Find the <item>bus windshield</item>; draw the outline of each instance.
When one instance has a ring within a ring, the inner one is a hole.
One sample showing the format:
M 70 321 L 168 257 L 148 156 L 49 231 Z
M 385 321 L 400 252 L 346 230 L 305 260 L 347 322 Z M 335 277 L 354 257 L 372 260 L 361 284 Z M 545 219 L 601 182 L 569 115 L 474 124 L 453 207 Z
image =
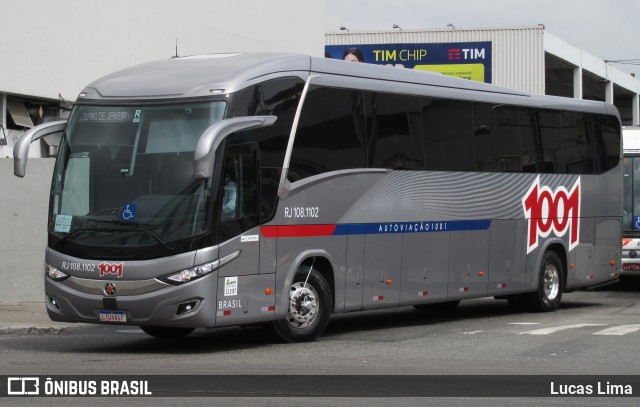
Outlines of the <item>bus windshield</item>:
M 194 152 L 199 138 L 205 129 L 223 118 L 226 101 L 211 101 L 206 103 L 142 106 L 77 106 L 71 116 L 67 130 L 62 142 L 54 174 L 51 196 L 49 231 L 53 247 L 62 251 L 71 243 L 106 250 L 121 248 L 137 249 L 152 246 L 173 251 L 170 242 L 185 239 L 205 233 L 209 228 L 207 208 L 211 193 L 211 180 L 196 180 L 194 174 Z
M 635 232 L 640 235 L 640 157 L 635 157 L 629 156 L 624 158 L 624 178 L 623 182 L 624 194 L 624 202 L 623 207 L 624 211 L 623 224 L 623 232 Z

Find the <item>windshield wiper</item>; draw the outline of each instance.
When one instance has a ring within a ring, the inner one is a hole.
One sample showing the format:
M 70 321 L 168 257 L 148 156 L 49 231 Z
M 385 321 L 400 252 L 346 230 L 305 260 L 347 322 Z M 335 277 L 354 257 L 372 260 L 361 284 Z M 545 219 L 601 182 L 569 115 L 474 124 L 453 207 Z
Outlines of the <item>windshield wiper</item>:
M 175 249 L 167 244 L 159 235 L 146 225 L 142 223 L 135 221 L 109 220 L 86 218 L 90 221 L 98 223 L 102 223 L 115 224 L 125 226 L 129 226 L 131 225 L 135 227 L 134 230 L 137 230 L 145 232 L 169 251 L 174 253 Z M 115 230 L 113 229 L 105 229 L 112 232 Z
M 77 228 L 72 232 L 63 237 L 60 238 L 56 243 L 56 244 L 60 244 L 70 239 L 78 236 L 79 234 L 87 232 L 112 232 L 113 230 L 114 229 L 104 228 L 99 228 L 83 227 L 81 228 Z

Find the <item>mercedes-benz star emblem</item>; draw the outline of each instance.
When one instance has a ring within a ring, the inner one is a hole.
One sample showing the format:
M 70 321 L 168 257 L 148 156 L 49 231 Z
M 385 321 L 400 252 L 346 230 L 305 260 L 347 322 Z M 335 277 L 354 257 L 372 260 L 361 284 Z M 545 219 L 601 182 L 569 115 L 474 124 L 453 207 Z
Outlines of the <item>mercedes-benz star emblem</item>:
M 108 282 L 110 283 L 106 283 L 104 287 L 104 293 L 108 296 L 115 296 L 116 294 L 116 287 L 114 283 Z

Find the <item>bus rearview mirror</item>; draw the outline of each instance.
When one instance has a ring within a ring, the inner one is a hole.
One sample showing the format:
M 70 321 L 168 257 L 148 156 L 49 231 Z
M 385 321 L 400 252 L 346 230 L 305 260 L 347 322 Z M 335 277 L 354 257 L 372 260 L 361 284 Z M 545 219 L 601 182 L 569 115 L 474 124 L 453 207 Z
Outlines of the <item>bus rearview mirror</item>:
M 229 135 L 235 132 L 249 130 L 262 127 L 270 126 L 277 120 L 277 116 L 251 116 L 247 117 L 239 117 L 227 119 L 218 122 L 206 129 L 200 137 L 197 144 L 194 157 L 194 170 L 196 179 L 208 179 L 212 177 L 213 173 L 215 152 L 224 139 Z
M 31 143 L 45 136 L 63 131 L 66 125 L 66 121 L 57 121 L 42 124 L 33 128 L 23 135 L 16 143 L 13 150 L 14 160 L 14 175 L 23 178 L 26 172 L 27 160 L 28 159 L 29 147 Z

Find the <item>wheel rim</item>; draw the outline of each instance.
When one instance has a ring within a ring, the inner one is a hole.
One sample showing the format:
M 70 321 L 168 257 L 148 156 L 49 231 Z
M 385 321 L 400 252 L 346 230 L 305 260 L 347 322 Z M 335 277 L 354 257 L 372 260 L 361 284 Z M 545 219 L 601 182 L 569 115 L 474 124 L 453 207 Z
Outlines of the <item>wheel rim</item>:
M 547 264 L 544 275 L 544 291 L 546 299 L 552 301 L 556 299 L 558 295 L 560 287 L 560 281 L 559 270 L 555 265 L 551 264 Z
M 295 328 L 304 328 L 312 325 L 318 316 L 319 308 L 319 301 L 317 293 L 311 285 L 302 282 L 298 282 L 291 285 L 289 308 L 287 315 L 287 320 L 290 325 Z

